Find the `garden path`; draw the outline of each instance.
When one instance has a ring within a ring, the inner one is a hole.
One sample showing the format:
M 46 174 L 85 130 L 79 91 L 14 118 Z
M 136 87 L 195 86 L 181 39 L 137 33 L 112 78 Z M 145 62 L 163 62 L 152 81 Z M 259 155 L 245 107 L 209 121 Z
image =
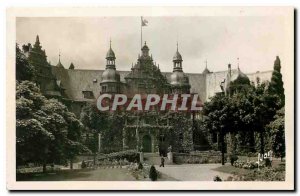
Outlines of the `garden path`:
M 221 166 L 221 164 L 183 164 L 181 165 L 165 165 L 165 167 L 159 167 L 159 165 L 155 165 L 155 168 L 162 173 L 181 181 L 212 181 L 217 174 L 222 180 L 227 179 L 227 178 L 232 175 L 214 170 L 212 170 Z

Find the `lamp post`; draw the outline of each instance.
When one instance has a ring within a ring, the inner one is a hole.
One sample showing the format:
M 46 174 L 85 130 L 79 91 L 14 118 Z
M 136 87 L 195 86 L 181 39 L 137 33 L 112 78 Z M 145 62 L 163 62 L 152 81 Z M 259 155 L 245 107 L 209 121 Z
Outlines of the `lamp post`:
M 98 155 L 101 151 L 101 137 L 102 137 L 101 133 L 98 133 Z

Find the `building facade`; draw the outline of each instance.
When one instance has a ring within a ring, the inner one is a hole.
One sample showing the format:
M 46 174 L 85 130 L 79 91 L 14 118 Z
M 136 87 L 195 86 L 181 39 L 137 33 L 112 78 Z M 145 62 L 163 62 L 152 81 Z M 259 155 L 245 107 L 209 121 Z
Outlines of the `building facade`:
M 183 58 L 179 51 L 178 45 L 172 60 L 170 58 L 172 72 L 161 72 L 158 64 L 154 63 L 152 55 L 148 54 L 150 50 L 145 41 L 136 63 L 132 64 L 131 69 L 127 71 L 118 71 L 116 61 L 117 56 L 114 52 L 110 43 L 107 54 L 102 57 L 106 59 L 105 69 L 95 70 L 73 69 L 66 69 L 61 62 L 60 57 L 58 64 L 54 66 L 47 62 L 45 51 L 41 48 L 38 35 L 36 41 L 33 47 L 27 47 L 26 51 L 29 61 L 37 68 L 38 72 L 37 84 L 41 87 L 41 91 L 46 95 L 62 99 L 72 112 L 79 116 L 83 107 L 88 103 L 94 103 L 98 96 L 102 93 L 108 93 L 113 94 L 120 93 L 125 94 L 130 97 L 137 93 L 142 95 L 153 94 L 198 94 L 200 99 L 201 104 L 209 100 L 209 98 L 220 92 L 225 92 L 228 84 L 240 77 L 246 77 L 252 82 L 256 83 L 258 78 L 262 82 L 271 80 L 272 71 L 245 74 L 238 68 L 233 70 L 230 64 L 225 71 L 213 72 L 208 69 L 207 65 L 202 73 L 184 73 L 184 69 Z M 193 126 L 190 121 L 183 119 L 191 119 L 195 118 L 194 114 L 170 114 L 162 119 L 162 114 L 157 115 L 154 111 L 147 113 L 139 113 L 128 116 L 121 131 L 122 137 L 122 149 L 138 149 L 142 148 L 146 152 L 158 152 L 166 154 L 168 146 L 172 145 L 174 151 L 190 151 L 195 150 L 195 139 L 193 133 Z M 179 119 L 177 123 L 184 122 L 187 124 L 176 127 L 169 124 L 172 119 Z M 35 62 L 35 55 L 42 56 L 44 62 Z

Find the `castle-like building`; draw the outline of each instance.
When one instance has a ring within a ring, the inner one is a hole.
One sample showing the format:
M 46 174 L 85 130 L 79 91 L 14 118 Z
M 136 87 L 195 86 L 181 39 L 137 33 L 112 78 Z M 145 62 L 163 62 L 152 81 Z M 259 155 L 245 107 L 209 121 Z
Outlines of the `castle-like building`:
M 213 72 L 208 69 L 207 65 L 202 73 L 185 73 L 184 70 L 183 58 L 179 51 L 178 44 L 173 59 L 169 58 L 173 65 L 170 69 L 170 72 L 161 72 L 158 64 L 154 62 L 152 55 L 149 54 L 149 48 L 145 42 L 135 64 L 132 64 L 131 69 L 127 71 L 118 71 L 116 61 L 117 56 L 114 52 L 110 43 L 109 49 L 105 56 L 102 57 L 106 59 L 106 65 L 99 65 L 100 70 L 93 70 L 75 69 L 73 65 L 68 69 L 62 64 L 59 56 L 58 64 L 55 67 L 46 61 L 46 54 L 40 45 L 39 37 L 37 36 L 36 41 L 34 45 L 23 46 L 23 50 L 28 56 L 29 61 L 36 67 L 37 71 L 36 83 L 40 86 L 42 93 L 50 97 L 56 97 L 63 100 L 72 112 L 79 116 L 82 108 L 89 102 L 95 102 L 96 98 L 102 93 L 121 93 L 129 95 L 140 94 L 168 94 L 177 93 L 181 94 L 185 93 L 198 94 L 202 105 L 217 93 L 226 91 L 229 83 L 241 77 L 246 78 L 255 83 L 258 77 L 261 82 L 271 80 L 272 71 L 260 72 L 245 74 L 238 68 L 233 70 L 230 63 L 225 71 Z M 122 148 L 138 148 L 142 145 L 146 151 L 153 152 L 160 150 L 166 151 L 167 146 L 173 144 L 176 151 L 176 145 L 172 139 L 167 137 L 168 133 L 175 128 L 169 126 L 168 122 L 159 122 L 159 118 L 149 123 L 145 118 L 138 117 L 138 120 L 133 124 L 126 123 L 122 131 Z M 192 129 L 183 129 L 178 132 L 177 140 L 193 140 L 193 136 Z M 178 149 L 183 148 L 186 150 L 191 150 L 195 149 L 192 141 L 186 146 L 177 146 Z M 133 140 L 127 137 L 126 132 L 133 133 Z M 36 61 L 37 57 L 42 57 L 43 61 Z M 148 125 L 152 123 L 153 127 Z M 134 140 L 136 142 L 127 142 Z

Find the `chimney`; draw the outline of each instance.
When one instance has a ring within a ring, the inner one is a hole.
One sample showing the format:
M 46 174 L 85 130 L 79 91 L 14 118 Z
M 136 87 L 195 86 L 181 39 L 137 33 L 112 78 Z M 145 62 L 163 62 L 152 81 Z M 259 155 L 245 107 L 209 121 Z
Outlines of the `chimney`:
M 231 77 L 231 64 L 229 62 L 228 67 L 229 76 Z

